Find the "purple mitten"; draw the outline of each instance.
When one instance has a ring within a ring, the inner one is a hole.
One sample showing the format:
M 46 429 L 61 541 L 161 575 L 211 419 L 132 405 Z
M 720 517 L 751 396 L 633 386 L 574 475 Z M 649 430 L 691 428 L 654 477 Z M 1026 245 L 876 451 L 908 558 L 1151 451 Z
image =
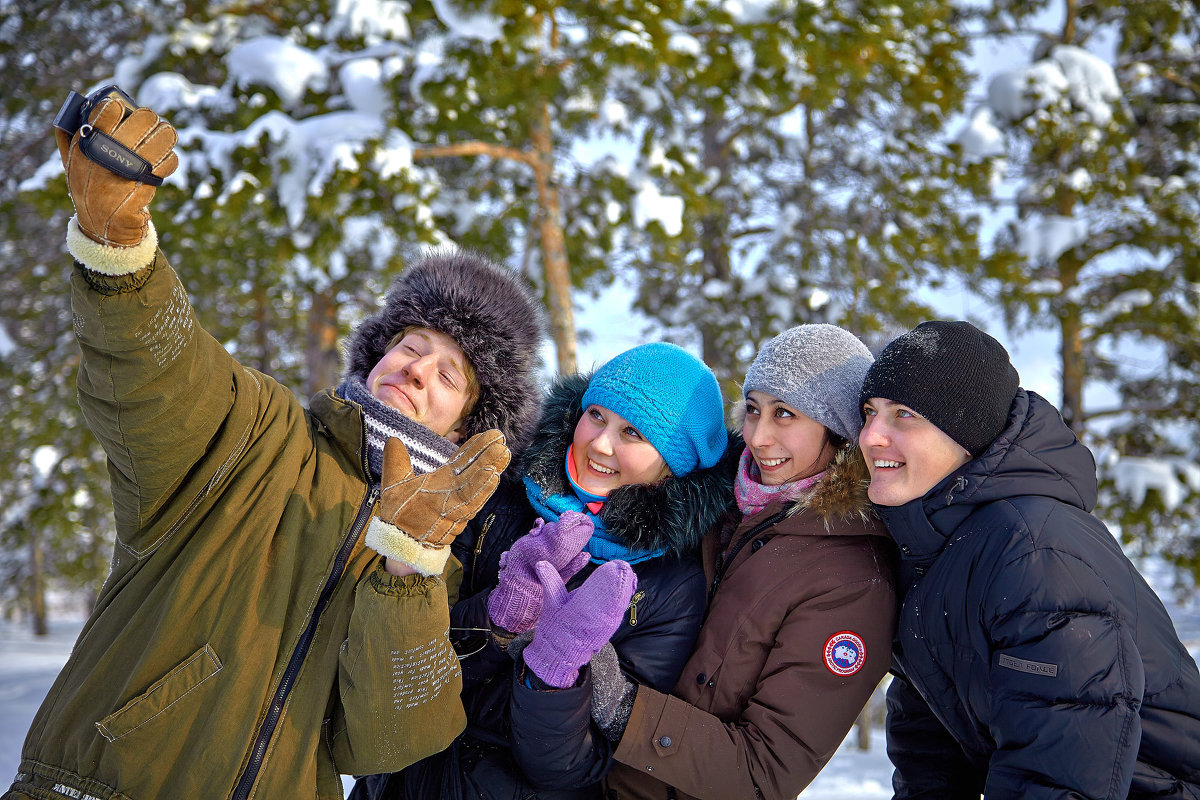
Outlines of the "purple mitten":
M 542 609 L 543 590 L 535 572 L 535 566 L 540 560 L 551 564 L 565 583 L 587 564 L 591 554 L 581 550 L 592 536 L 594 527 L 590 518 L 581 512 L 565 511 L 557 521 L 546 524 L 539 518 L 529 533 L 521 537 L 501 556 L 498 586 L 489 594 L 487 604 L 489 617 L 494 625 L 517 636 L 534 628 Z
M 566 688 L 575 685 L 580 669 L 608 642 L 619 627 L 638 582 L 632 567 L 624 561 L 614 560 L 601 565 L 575 590 L 568 592 L 558 572 L 546 562 L 536 564 L 537 574 L 544 588 L 543 611 L 532 641 L 525 649 L 523 654 L 526 665 L 545 683 L 558 688 Z

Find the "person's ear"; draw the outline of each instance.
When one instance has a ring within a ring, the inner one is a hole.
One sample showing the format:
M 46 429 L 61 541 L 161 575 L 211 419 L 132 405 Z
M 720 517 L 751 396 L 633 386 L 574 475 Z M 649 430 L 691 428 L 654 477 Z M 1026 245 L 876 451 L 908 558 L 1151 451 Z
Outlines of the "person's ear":
M 453 443 L 458 444 L 463 441 L 464 438 L 462 429 L 465 421 L 461 419 L 445 436 L 444 438 Z

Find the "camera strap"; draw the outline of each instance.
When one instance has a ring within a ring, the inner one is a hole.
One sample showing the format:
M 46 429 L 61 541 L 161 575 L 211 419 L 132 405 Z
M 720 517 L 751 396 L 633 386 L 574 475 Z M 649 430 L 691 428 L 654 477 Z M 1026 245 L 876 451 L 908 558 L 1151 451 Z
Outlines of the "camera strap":
M 106 85 L 85 97 L 72 90 L 54 120 L 54 127 L 73 137 L 77 130 L 79 135 L 78 145 L 84 156 L 93 162 L 124 178 L 159 187 L 163 183 L 163 179 L 153 174 L 151 163 L 107 134 L 96 130 L 88 121 L 96 104 L 110 97 L 122 107 L 123 119 L 136 109 L 136 104 L 130 96 L 115 85 Z
M 164 179 L 152 174 L 152 165 L 145 159 L 108 135 L 86 124 L 80 128 L 79 148 L 88 159 L 116 174 L 128 179 L 151 185 L 160 186 Z

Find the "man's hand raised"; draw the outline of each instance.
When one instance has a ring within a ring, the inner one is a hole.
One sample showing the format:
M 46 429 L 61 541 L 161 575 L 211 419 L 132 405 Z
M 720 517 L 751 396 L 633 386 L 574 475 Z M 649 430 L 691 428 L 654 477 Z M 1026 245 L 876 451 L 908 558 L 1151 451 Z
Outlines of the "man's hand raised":
M 419 475 L 414 474 L 407 451 L 399 439 L 391 439 L 385 444 L 378 515 L 371 520 L 364 542 L 372 549 L 425 575 L 440 575 L 449 556 L 449 546 L 491 496 L 511 458 L 500 431 L 490 430 L 472 436 L 446 464 L 431 472 Z
M 150 218 L 148 206 L 155 193 L 156 186 L 123 177 L 88 159 L 80 149 L 82 139 L 98 132 L 105 134 L 148 162 L 154 175 L 163 179 L 173 173 L 179 162 L 173 148 L 177 141 L 176 130 L 149 108 L 132 108 L 115 91 L 97 101 L 84 125 L 72 135 L 55 127 L 55 136 L 66 173 L 70 195 L 75 206 L 78 228 L 90 239 L 105 246 L 132 247 L 141 244 L 148 231 Z

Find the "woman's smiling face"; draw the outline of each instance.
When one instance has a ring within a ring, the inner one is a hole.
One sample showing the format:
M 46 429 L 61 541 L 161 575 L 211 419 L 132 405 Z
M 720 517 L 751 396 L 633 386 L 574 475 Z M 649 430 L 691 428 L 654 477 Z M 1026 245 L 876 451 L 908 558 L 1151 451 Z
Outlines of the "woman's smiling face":
M 572 457 L 578 487 L 601 497 L 621 486 L 651 484 L 670 474 L 665 462 L 654 446 L 622 416 L 604 407 L 593 404 L 587 408 L 575 428 L 572 444 Z
M 824 426 L 773 395 L 757 390 L 751 390 L 746 397 L 746 416 L 743 425 L 743 437 L 759 469 L 761 483 L 770 486 L 786 484 L 810 477 L 824 470 L 834 456 L 835 449 Z

